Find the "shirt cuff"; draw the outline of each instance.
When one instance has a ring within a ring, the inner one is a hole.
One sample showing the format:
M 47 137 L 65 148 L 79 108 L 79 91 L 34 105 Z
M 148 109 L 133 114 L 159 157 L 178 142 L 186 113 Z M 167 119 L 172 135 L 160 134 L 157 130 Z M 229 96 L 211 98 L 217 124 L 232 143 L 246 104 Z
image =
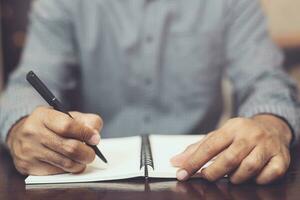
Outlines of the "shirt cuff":
M 38 105 L 29 105 L 26 107 L 16 109 L 1 111 L 0 114 L 0 120 L 1 124 L 0 125 L 1 127 L 0 140 L 2 143 L 6 143 L 7 136 L 9 132 L 13 125 L 17 122 L 22 118 L 32 113 L 33 111 Z
M 253 107 L 249 109 L 241 109 L 239 113 L 239 116 L 244 117 L 248 117 L 246 118 L 252 117 L 259 114 L 270 114 L 278 117 L 285 121 L 291 129 L 292 135 L 291 147 L 295 145 L 297 142 L 299 138 L 299 127 L 297 111 L 296 109 L 289 106 L 283 105 L 285 106 L 275 105 L 261 105 L 259 106 Z

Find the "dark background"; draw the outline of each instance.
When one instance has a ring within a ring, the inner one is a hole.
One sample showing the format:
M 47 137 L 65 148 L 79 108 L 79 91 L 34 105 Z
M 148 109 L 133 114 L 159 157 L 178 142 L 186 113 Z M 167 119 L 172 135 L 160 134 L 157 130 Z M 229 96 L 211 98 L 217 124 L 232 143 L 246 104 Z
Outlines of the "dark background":
M 24 46 L 26 37 L 26 28 L 28 21 L 28 12 L 30 9 L 30 0 L 0 0 L 1 12 L 0 11 L 1 16 L 2 32 L 3 55 L 4 75 L 4 84 L 7 80 L 8 74 L 12 72 L 18 64 L 23 46 Z M 300 67 L 296 70 L 292 68 L 300 65 L 300 44 L 297 46 L 287 47 L 283 48 L 286 55 L 285 67 L 289 70 L 294 72 L 300 75 Z M 300 78 L 297 74 L 296 78 Z M 300 13 L 300 7 L 299 10 Z
M 27 17 L 30 5 L 30 0 L 0 0 L 1 6 L 1 17 L 2 33 L 3 55 L 4 77 L 6 83 L 8 74 L 16 67 L 19 61 L 20 56 L 25 40 L 25 36 L 26 26 L 28 21 Z

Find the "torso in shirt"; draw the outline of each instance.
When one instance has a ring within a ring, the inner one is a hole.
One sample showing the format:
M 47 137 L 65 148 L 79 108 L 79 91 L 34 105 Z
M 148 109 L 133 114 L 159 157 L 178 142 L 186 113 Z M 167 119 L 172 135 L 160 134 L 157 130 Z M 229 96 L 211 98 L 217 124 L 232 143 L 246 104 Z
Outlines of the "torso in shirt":
M 225 12 L 225 1 L 217 0 L 116 0 L 73 0 L 69 7 L 73 25 L 81 68 L 82 77 L 81 81 L 83 101 L 82 100 L 83 110 L 87 112 L 97 112 L 104 118 L 103 136 L 119 136 L 121 131 L 123 136 L 147 133 L 178 134 L 189 133 L 204 133 L 214 128 L 221 112 L 221 81 L 225 63 L 224 51 L 226 32 L 224 20 Z

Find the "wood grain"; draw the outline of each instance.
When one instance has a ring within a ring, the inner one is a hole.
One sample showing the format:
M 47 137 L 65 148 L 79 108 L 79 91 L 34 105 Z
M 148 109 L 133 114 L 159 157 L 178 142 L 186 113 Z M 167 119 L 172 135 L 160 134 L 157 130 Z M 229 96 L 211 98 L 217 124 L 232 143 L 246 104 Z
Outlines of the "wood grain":
M 300 144 L 292 149 L 292 162 L 289 170 L 285 177 L 279 181 L 273 184 L 265 186 L 259 186 L 252 182 L 241 185 L 236 185 L 230 184 L 226 178 L 214 183 L 210 183 L 204 180 L 198 179 L 185 182 L 178 182 L 172 179 L 171 180 L 151 179 L 148 182 L 141 178 L 119 181 L 103 182 L 84 184 L 60 185 L 37 187 L 26 187 L 24 183 L 25 177 L 21 175 L 14 169 L 12 161 L 8 153 L 4 148 L 0 148 L 0 200 L 11 199 L 17 200 L 19 199 L 26 200 L 35 200 L 46 199 L 57 200 L 61 199 L 66 200 L 80 200 L 87 199 L 91 200 L 102 199 L 108 200 L 143 199 L 153 199 L 157 200 L 166 199 L 190 200 L 197 199 L 236 199 L 248 200 L 259 199 L 285 200 L 294 199 L 299 199 L 300 193 L 300 159 L 299 155 L 300 151 Z

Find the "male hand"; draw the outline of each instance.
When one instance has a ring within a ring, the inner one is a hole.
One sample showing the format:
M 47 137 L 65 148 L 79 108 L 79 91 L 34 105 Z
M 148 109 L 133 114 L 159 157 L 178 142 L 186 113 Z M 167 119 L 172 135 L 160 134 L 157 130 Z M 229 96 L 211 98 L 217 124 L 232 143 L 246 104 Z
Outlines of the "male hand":
M 9 133 L 7 140 L 7 144 L 13 159 L 16 169 L 21 173 L 25 175 L 47 175 L 67 172 L 78 173 L 84 170 L 87 164 L 92 162 L 94 160 L 95 156 L 94 150 L 85 144 L 95 145 L 99 143 L 100 139 L 99 131 L 101 130 L 103 122 L 99 116 L 92 114 L 85 114 L 77 112 L 70 112 L 74 120 L 67 115 L 47 107 L 38 107 L 32 114 L 24 118 L 15 124 Z
M 230 181 L 236 184 L 244 182 L 252 178 L 254 178 L 258 184 L 267 184 L 283 176 L 288 168 L 290 163 L 290 159 L 289 146 L 292 136 L 291 130 L 285 122 L 278 117 L 267 115 L 258 115 L 250 119 L 246 118 L 235 118 L 230 120 L 221 128 L 208 134 L 203 140 L 191 145 L 182 153 L 172 158 L 171 163 L 175 166 L 180 168 L 177 173 L 178 180 L 186 180 L 199 170 L 202 166 L 214 157 L 217 156 L 214 162 L 206 168 L 201 170 L 200 175 L 204 178 L 210 181 L 214 181 L 227 175 L 230 175 Z

